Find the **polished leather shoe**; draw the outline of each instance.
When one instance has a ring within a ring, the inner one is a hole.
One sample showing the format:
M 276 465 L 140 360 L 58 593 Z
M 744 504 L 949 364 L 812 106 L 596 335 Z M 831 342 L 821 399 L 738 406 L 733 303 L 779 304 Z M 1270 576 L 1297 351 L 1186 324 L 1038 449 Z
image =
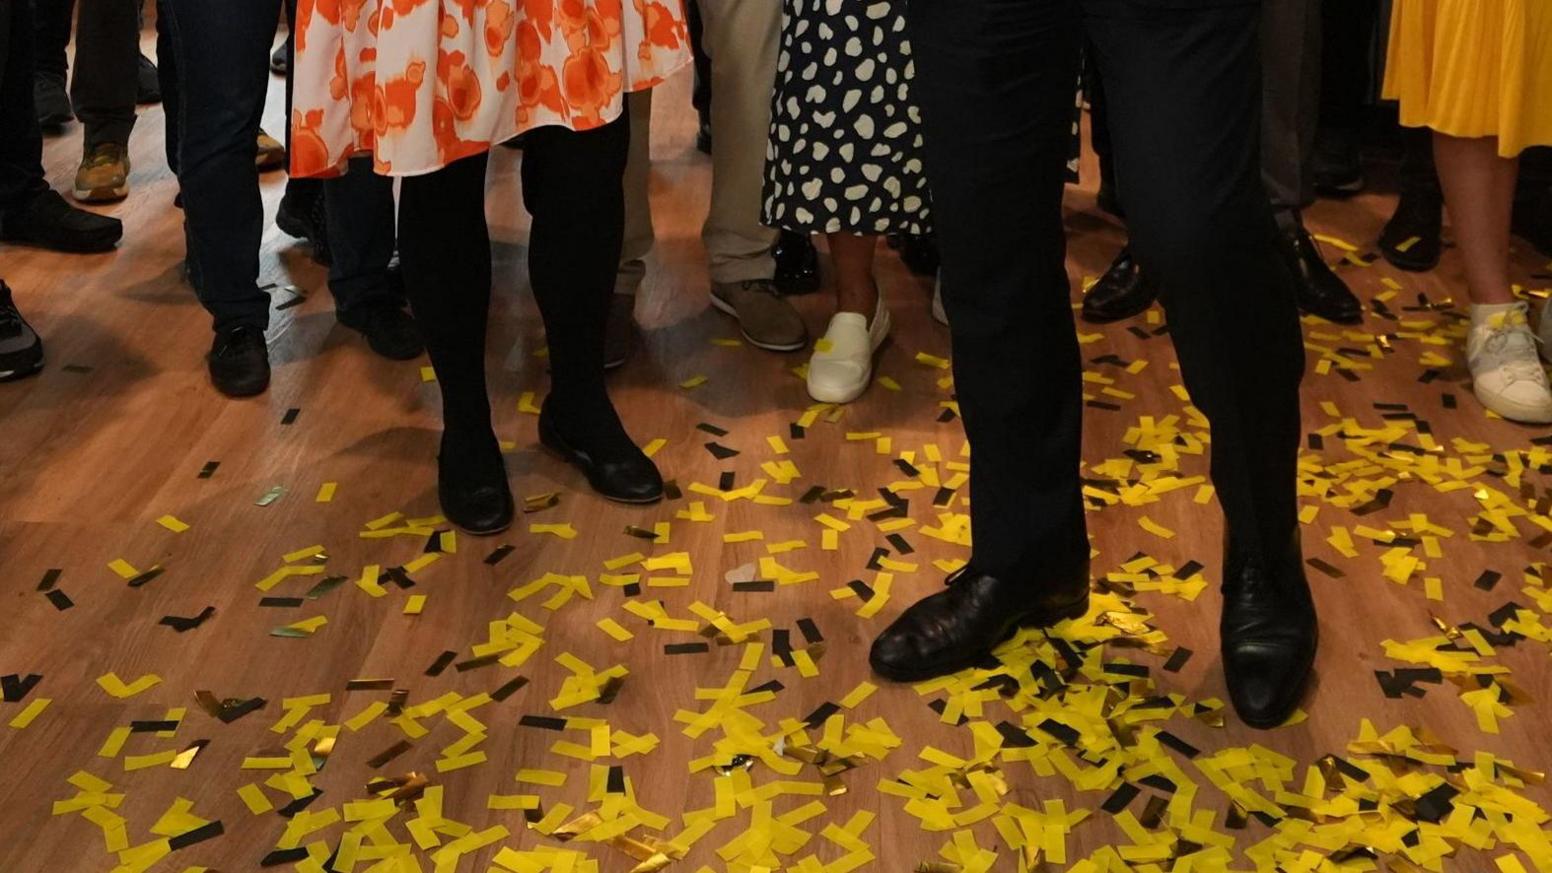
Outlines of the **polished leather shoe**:
M 1343 280 L 1335 274 L 1322 258 L 1318 247 L 1302 225 L 1295 223 L 1279 230 L 1279 241 L 1282 253 L 1294 277 L 1297 302 L 1300 310 L 1338 324 L 1357 324 L 1362 322 L 1362 310 L 1360 302 Z
M 1146 310 L 1157 299 L 1158 289 L 1149 276 L 1144 275 L 1127 247 L 1123 247 L 1104 275 L 1100 277 L 1084 296 L 1081 315 L 1084 320 L 1095 323 L 1107 323 L 1135 316 Z
M 1313 667 L 1318 632 L 1314 604 L 1304 571 L 1299 544 L 1295 537 L 1284 555 L 1272 561 L 1225 546 L 1223 608 L 1220 625 L 1221 651 L 1230 699 L 1237 713 L 1248 726 L 1265 729 L 1281 725 L 1294 713 L 1303 695 Z
M 1442 196 L 1436 192 L 1403 191 L 1393 214 L 1382 230 L 1378 243 L 1381 254 L 1388 262 L 1399 269 L 1415 272 L 1425 272 L 1437 266 L 1441 256 Z
M 438 493 L 443 512 L 450 522 L 466 533 L 477 536 L 492 535 L 506 530 L 514 520 L 515 508 L 499 446 L 492 435 L 477 443 L 489 443 L 480 448 L 470 448 L 470 442 L 444 432 L 438 459 Z
M 539 435 L 541 444 L 553 451 L 583 472 L 592 488 L 607 499 L 628 504 L 646 504 L 658 502 L 663 497 L 664 483 L 654 463 L 633 444 L 628 449 L 608 454 L 590 452 L 580 447 L 578 442 L 563 435 L 547 409 L 539 418 Z
M 261 394 L 269 387 L 271 372 L 266 341 L 263 331 L 251 325 L 240 325 L 220 331 L 215 336 L 211 350 L 207 357 L 207 366 L 212 383 L 223 395 L 233 398 L 242 398 Z
M 968 567 L 948 578 L 945 589 L 913 604 L 873 642 L 869 658 L 873 671 L 892 681 L 912 682 L 950 674 L 979 664 L 1019 627 L 1040 627 L 1083 615 L 1088 609 L 1089 582 L 1087 561 L 1081 568 L 1038 581 L 1009 582 Z

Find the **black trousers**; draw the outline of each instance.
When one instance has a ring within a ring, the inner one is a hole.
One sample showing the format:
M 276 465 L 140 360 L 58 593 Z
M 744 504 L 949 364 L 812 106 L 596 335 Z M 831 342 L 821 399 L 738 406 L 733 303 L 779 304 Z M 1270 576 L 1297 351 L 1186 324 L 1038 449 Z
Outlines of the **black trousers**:
M 75 13 L 76 67 L 70 83 L 71 100 L 76 115 L 84 127 L 86 152 L 103 143 L 127 144 L 135 122 L 139 54 L 140 0 L 83 0 Z M 32 0 L 36 9 L 37 57 L 38 71 L 64 78 L 67 66 L 66 51 L 71 34 L 74 0 Z
M 42 138 L 34 102 L 34 25 L 31 4 L 25 0 L 0 0 L 0 222 L 6 213 L 48 190 L 42 165 Z
M 1106 91 L 1117 173 L 1136 257 L 1159 281 L 1186 388 L 1212 425 L 1211 471 L 1230 531 L 1239 547 L 1271 553 L 1285 547 L 1296 525 L 1295 486 L 1303 349 L 1291 279 L 1275 248 L 1275 227 L 1260 173 L 1259 110 L 1262 97 L 1258 5 L 1181 8 L 1128 0 L 913 0 L 909 21 L 925 135 L 926 167 L 938 211 L 944 298 L 952 328 L 956 387 L 972 455 L 974 563 L 987 572 L 1037 578 L 1086 560 L 1089 552 L 1080 492 L 1081 365 L 1071 312 L 1061 202 L 1073 82 L 1080 43 L 1086 30 Z

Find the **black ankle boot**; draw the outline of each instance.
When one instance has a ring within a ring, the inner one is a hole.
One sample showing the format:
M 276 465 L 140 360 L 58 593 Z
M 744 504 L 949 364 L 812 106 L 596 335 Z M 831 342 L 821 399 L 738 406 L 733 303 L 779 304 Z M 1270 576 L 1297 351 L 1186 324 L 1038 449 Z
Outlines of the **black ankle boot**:
M 1225 546 L 1223 594 L 1223 610 L 1220 624 L 1221 650 L 1229 695 L 1236 711 L 1248 726 L 1265 729 L 1281 725 L 1297 709 L 1311 674 L 1317 645 L 1318 628 L 1314 604 L 1303 568 L 1301 552 L 1296 534 L 1283 555 L 1271 559 L 1241 551 L 1228 541 Z
M 1123 247 L 1109 268 L 1084 295 L 1080 316 L 1086 321 L 1094 323 L 1106 323 L 1132 317 L 1145 311 L 1158 298 L 1158 290 L 1150 278 L 1143 273 L 1127 248 Z
M 465 532 L 477 536 L 496 534 L 507 529 L 513 521 L 515 508 L 499 446 L 492 433 L 481 439 L 466 439 L 444 430 L 438 461 L 438 493 L 443 512 L 450 522 Z
M 894 681 L 911 682 L 949 674 L 976 665 L 1020 627 L 1045 626 L 1082 615 L 1088 610 L 1088 566 L 1086 560 L 1080 568 L 1039 579 L 1000 579 L 969 567 L 947 578 L 947 588 L 912 605 L 874 641 L 870 653 L 870 666 L 881 676 Z
M 619 428 L 591 427 L 561 420 L 566 416 L 553 411 L 547 401 L 540 417 L 539 430 L 540 443 L 583 472 L 592 488 L 607 499 L 627 504 L 647 504 L 657 502 L 663 498 L 664 488 L 662 477 L 653 462 L 621 432 L 615 439 L 606 435 L 609 430 Z
M 1381 254 L 1391 264 L 1402 270 L 1421 272 L 1431 270 L 1439 263 L 1442 247 L 1441 233 L 1443 205 L 1442 195 L 1437 192 L 1402 191 L 1394 212 L 1382 230 L 1378 243 Z

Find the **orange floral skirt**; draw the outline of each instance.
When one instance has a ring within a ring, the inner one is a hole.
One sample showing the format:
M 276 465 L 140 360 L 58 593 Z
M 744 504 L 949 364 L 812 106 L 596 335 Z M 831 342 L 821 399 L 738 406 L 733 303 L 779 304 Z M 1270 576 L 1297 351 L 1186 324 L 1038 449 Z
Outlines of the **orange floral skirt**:
M 295 25 L 295 63 L 293 67 L 292 175 L 325 176 L 341 172 L 347 159 L 371 153 L 377 172 L 398 177 L 428 173 L 537 126 L 562 125 L 579 131 L 600 126 L 622 113 L 624 94 L 656 85 L 690 59 L 682 0 L 300 0 Z

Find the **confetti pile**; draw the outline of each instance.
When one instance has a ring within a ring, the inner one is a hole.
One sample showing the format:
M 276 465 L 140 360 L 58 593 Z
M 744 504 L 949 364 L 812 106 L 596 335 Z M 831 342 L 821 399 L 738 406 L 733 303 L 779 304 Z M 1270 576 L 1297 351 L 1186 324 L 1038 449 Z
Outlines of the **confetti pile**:
M 1374 666 L 1366 697 L 1311 700 L 1313 713 L 1353 731 L 1343 747 L 1312 748 L 1303 712 L 1269 735 L 1234 730 L 1213 661 L 1172 640 L 1170 627 L 1216 625 L 1215 554 L 1187 555 L 1219 521 L 1206 471 L 1209 428 L 1182 387 L 1152 388 L 1174 366 L 1161 311 L 1116 328 L 1081 335 L 1091 430 L 1082 488 L 1097 538 L 1090 612 L 1047 631 L 1022 630 L 973 670 L 912 686 L 882 686 L 864 678 L 867 641 L 970 556 L 968 466 L 948 359 L 925 351 L 889 352 L 869 398 L 854 408 L 795 405 L 778 433 L 723 419 L 647 444 L 667 472 L 715 470 L 715 481 L 671 481 L 668 500 L 619 526 L 595 498 L 567 487 L 524 497 L 519 522 L 504 538 L 477 542 L 397 506 L 345 521 L 356 535 L 268 553 L 261 562 L 227 567 L 228 579 L 180 579 L 180 560 L 201 538 L 198 507 L 154 507 L 170 544 L 164 553 L 49 569 L 29 596 L 29 621 L 62 620 L 115 584 L 146 604 L 177 583 L 185 599 L 205 585 L 252 584 L 251 608 L 154 616 L 139 606 L 114 620 L 136 650 L 106 645 L 92 654 L 101 676 L 42 675 L 24 652 L 7 648 L 0 716 L 13 751 L 31 734 L 86 730 L 98 753 L 11 796 L 4 818 L 53 813 L 25 842 L 101 841 L 103 871 L 402 871 L 841 873 L 858 870 L 1212 873 L 1216 871 L 1552 871 L 1544 760 L 1513 762 L 1490 751 L 1501 729 L 1548 712 L 1512 671 L 1552 652 L 1552 593 L 1543 556 L 1552 542 L 1552 437 L 1492 445 L 1482 435 L 1501 434 L 1460 384 L 1461 310 L 1383 280 L 1364 331 L 1307 319 L 1306 433 L 1299 483 L 1305 549 L 1316 594 L 1360 586 L 1377 605 L 1403 590 L 1432 622 L 1374 614 L 1371 639 L 1343 642 Z M 183 676 L 189 641 L 213 637 L 257 662 L 233 687 L 182 687 L 136 664 Z M 240 500 L 337 522 L 334 502 L 355 484 L 342 481 L 262 482 Z M 720 337 L 663 382 L 687 410 L 747 348 Z M 1384 386 L 1414 378 L 1439 399 L 1426 407 L 1386 399 Z M 328 657 L 350 664 L 419 664 L 396 675 L 341 676 Z M 327 426 L 316 410 L 287 409 L 281 424 L 292 430 Z M 144 718 L 107 724 L 89 714 L 113 700 Z M 523 393 L 506 422 L 531 423 L 538 389 Z M 460 590 L 450 580 L 490 579 L 506 597 Z M 808 465 L 851 470 L 849 481 L 813 482 Z M 391 627 L 396 652 L 369 651 L 380 630 Z M 435 372 L 421 368 L 414 389 L 435 391 Z M 197 478 L 221 482 L 220 461 L 209 461 Z M 1365 383 L 1369 405 L 1353 406 L 1352 382 Z M 1349 246 L 1347 271 L 1372 261 Z M 1444 568 L 1474 565 L 1470 579 Z

